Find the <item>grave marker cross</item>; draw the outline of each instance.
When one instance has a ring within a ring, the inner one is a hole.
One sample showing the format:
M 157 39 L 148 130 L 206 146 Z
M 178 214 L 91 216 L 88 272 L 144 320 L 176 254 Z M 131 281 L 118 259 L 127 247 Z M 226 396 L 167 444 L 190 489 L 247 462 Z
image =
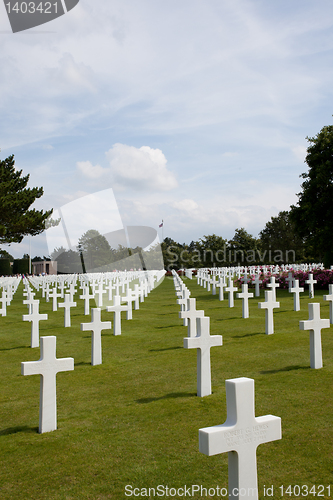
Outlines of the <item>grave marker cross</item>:
M 101 320 L 101 308 L 92 308 L 91 313 L 91 323 L 81 323 L 81 331 L 92 330 L 92 340 L 91 363 L 93 365 L 97 365 L 102 363 L 102 356 L 101 335 L 101 331 L 107 329 L 111 329 L 111 321 L 103 322 Z
M 27 315 L 23 315 L 22 318 L 23 321 L 31 321 L 31 348 L 39 347 L 39 321 L 48 319 L 48 314 L 39 314 L 39 300 L 32 301 L 32 312 Z
M 39 423 L 39 433 L 54 431 L 57 427 L 56 387 L 56 373 L 64 371 L 74 370 L 74 358 L 56 358 L 56 336 L 49 336 L 47 337 L 41 337 L 41 358 L 37 361 L 21 362 L 21 375 L 31 375 L 40 374 L 40 400 Z
M 3 290 L 2 293 L 2 298 L 0 298 L 1 307 L 0 312 L 1 316 L 6 316 L 7 312 L 6 306 L 7 308 L 7 292 Z
M 90 299 L 94 299 L 94 294 L 90 294 L 89 285 L 85 285 L 83 289 L 83 295 L 80 295 L 79 297 L 80 299 L 84 299 L 84 313 L 85 315 L 89 315 L 90 307 L 89 303 Z
M 228 287 L 225 288 L 225 291 L 229 293 L 228 300 L 229 298 L 228 304 L 230 308 L 233 307 L 234 307 L 234 297 L 233 293 L 238 290 L 238 288 L 233 286 L 234 285 L 232 280 L 233 279 L 229 278 L 229 283 Z
M 296 280 L 295 278 L 294 285 L 295 286 L 291 286 L 289 290 L 290 292 L 294 294 L 294 311 L 299 311 L 300 309 L 300 293 L 305 291 L 303 287 L 299 287 L 299 280 Z
M 280 303 L 275 301 L 273 298 L 273 291 L 271 291 L 265 290 L 265 302 L 262 302 L 258 303 L 258 308 L 261 309 L 265 309 L 265 332 L 268 336 L 269 335 L 274 333 L 273 308 L 278 308 L 280 307 Z
M 66 292 L 64 302 L 57 305 L 60 307 L 64 307 L 64 327 L 70 327 L 71 325 L 70 307 L 76 307 L 76 302 L 71 301 L 71 296 L 68 292 L 67 294 Z
M 197 333 L 196 323 L 196 319 L 199 317 L 204 317 L 204 311 L 202 310 L 196 310 L 196 299 L 194 298 L 188 298 L 187 301 L 187 310 L 179 312 L 179 317 L 182 319 L 187 318 L 188 322 L 188 337 L 195 337 Z
M 276 301 L 276 288 L 280 287 L 280 284 L 278 283 L 276 283 L 275 278 L 274 276 L 271 276 L 270 281 L 271 282 L 267 284 L 267 287 L 271 288 L 271 289 L 273 293 L 273 300 Z
M 248 284 L 242 284 L 242 291 L 241 293 L 237 293 L 237 298 L 242 298 L 242 317 L 244 318 L 248 318 L 249 316 L 249 309 L 248 300 L 249 298 L 253 298 L 253 293 L 248 292 Z
M 330 327 L 330 323 L 329 319 L 320 319 L 320 303 L 308 303 L 309 315 L 309 320 L 301 321 L 299 323 L 301 330 L 310 330 L 310 364 L 311 368 L 318 369 L 322 368 L 323 365 L 322 360 L 321 330 L 321 329 Z
M 309 273 L 308 278 L 309 279 L 304 282 L 309 285 L 309 296 L 310 298 L 314 298 L 314 284 L 318 283 L 316 282 L 318 281 L 313 279 L 313 274 L 311 273 Z
M 254 392 L 254 380 L 242 377 L 240 378 L 226 380 L 227 418 L 225 424 L 199 429 L 199 451 L 209 456 L 228 452 L 228 474 L 229 498 L 236 500 L 258 500 L 257 464 L 256 455 L 256 449 L 260 444 L 281 439 L 281 418 L 271 415 L 255 417 Z
M 184 348 L 188 349 L 197 348 L 197 394 L 200 398 L 211 394 L 211 373 L 210 352 L 210 348 L 214 346 L 218 346 L 222 345 L 222 336 L 220 335 L 210 336 L 210 317 L 199 317 L 197 320 L 197 336 L 184 338 Z
M 121 303 L 121 299 L 119 295 L 115 295 L 114 298 L 114 302 L 112 306 L 107 306 L 106 309 L 107 312 L 113 312 L 114 314 L 114 335 L 121 335 L 121 311 L 127 311 L 127 306 L 122 306 Z

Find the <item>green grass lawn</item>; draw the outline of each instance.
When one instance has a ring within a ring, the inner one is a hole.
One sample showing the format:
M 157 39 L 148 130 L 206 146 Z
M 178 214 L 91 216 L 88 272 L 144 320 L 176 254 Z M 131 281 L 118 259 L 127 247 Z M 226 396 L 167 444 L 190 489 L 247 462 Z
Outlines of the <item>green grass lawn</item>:
M 18 289 L 5 317 L 0 317 L 1 400 L 0 411 L 0 499 L 66 500 L 79 499 L 101 500 L 150 497 L 129 495 L 131 488 L 163 488 L 155 498 L 224 498 L 199 494 L 189 497 L 161 495 L 166 486 L 176 489 L 198 484 L 206 488 L 228 488 L 228 455 L 224 454 L 208 457 L 198 452 L 198 432 L 200 428 L 224 423 L 226 416 L 225 379 L 247 376 L 255 380 L 255 398 L 256 416 L 271 414 L 282 418 L 282 440 L 260 445 L 257 449 L 259 498 L 297 498 L 297 487 L 294 494 L 293 485 L 317 486 L 314 494 L 298 498 L 330 498 L 327 486 L 331 483 L 331 494 L 333 498 L 333 342 L 332 329 L 322 330 L 323 370 L 310 370 L 309 331 L 299 331 L 299 321 L 308 319 L 307 292 L 301 296 L 301 312 L 293 312 L 293 296 L 286 291 L 277 290 L 277 299 L 282 306 L 274 312 L 275 335 L 265 336 L 265 311 L 258 309 L 258 298 L 249 300 L 250 318 L 242 319 L 241 299 L 235 299 L 235 307 L 230 309 L 227 300 L 221 302 L 192 280 L 184 279 L 193 297 L 197 297 L 197 309 L 203 309 L 211 319 L 211 334 L 223 334 L 223 346 L 211 348 L 212 395 L 202 398 L 196 397 L 196 351 L 183 349 L 183 339 L 188 333 L 178 316 L 178 309 L 172 278 L 166 278 L 140 305 L 140 311 L 133 311 L 133 321 L 122 320 L 122 335 L 115 337 L 112 330 L 102 332 L 103 365 L 91 366 L 91 332 L 80 331 L 80 322 L 90 322 L 90 316 L 84 316 L 84 302 L 75 297 L 79 306 L 71 310 L 72 328 L 63 328 L 64 311 L 52 312 L 52 303 L 41 299 L 40 312 L 49 314 L 49 320 L 40 322 L 40 335 L 57 335 L 57 357 L 74 357 L 75 370 L 57 374 L 58 430 L 40 435 L 38 431 L 40 376 L 21 376 L 21 362 L 40 359 L 39 349 L 30 349 L 30 323 L 22 321 L 22 314 L 27 314 L 27 306 L 22 304 L 22 284 Z M 321 318 L 329 318 L 328 302 L 322 300 L 323 291 L 316 291 L 312 302 L 321 302 Z M 264 489 L 274 485 L 274 497 L 264 496 Z M 112 320 L 113 315 L 102 311 L 102 321 Z M 291 495 L 281 492 L 282 484 L 286 490 L 292 484 Z M 262 290 L 260 300 L 265 300 Z

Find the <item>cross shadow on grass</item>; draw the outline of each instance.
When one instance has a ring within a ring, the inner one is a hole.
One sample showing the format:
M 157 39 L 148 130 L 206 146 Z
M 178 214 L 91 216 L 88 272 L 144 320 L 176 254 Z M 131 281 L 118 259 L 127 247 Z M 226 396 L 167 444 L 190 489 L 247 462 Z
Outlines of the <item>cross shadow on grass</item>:
M 74 366 L 87 365 L 91 365 L 91 364 L 90 362 L 86 362 L 80 361 L 82 362 L 76 362 L 75 361 Z
M 39 429 L 38 427 L 18 426 L 16 427 L 11 427 L 6 429 L 0 430 L 0 436 L 15 434 L 20 432 L 29 433 L 38 433 Z
M 311 369 L 310 366 L 305 366 L 295 365 L 291 365 L 293 366 L 288 366 L 280 369 L 272 370 L 268 370 L 262 371 L 259 373 L 264 374 L 272 374 L 282 372 L 286 372 L 294 370 L 307 370 Z
M 257 335 L 265 335 L 265 333 L 263 332 L 255 332 L 257 333 L 252 333 L 241 335 L 235 335 L 231 337 L 233 338 L 240 338 L 251 337 Z
M 179 328 L 179 324 L 174 324 L 172 325 L 158 326 L 154 327 L 157 329 L 162 329 L 175 327 Z
M 137 403 L 142 404 L 150 403 L 156 401 L 165 399 L 176 398 L 195 397 L 198 395 L 195 393 L 190 393 L 181 392 L 177 393 L 170 393 L 160 397 L 150 398 L 143 398 L 136 400 Z
M 174 346 L 176 347 L 172 347 L 157 349 L 151 349 L 148 351 L 152 352 L 156 352 L 172 350 L 179 349 L 183 349 L 183 347 L 179 346 Z
M 31 347 L 27 345 L 25 346 L 18 346 L 10 348 L 1 348 L 0 351 L 4 351 L 18 349 L 25 349 Z

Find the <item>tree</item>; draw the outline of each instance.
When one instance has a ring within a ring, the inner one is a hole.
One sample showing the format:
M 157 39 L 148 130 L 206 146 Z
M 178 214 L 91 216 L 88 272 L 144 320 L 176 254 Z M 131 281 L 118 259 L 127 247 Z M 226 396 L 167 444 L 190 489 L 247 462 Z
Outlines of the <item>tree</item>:
M 29 235 L 36 235 L 44 231 L 46 219 L 52 214 L 52 209 L 48 211 L 29 209 L 36 199 L 43 195 L 43 188 L 26 188 L 30 175 L 22 176 L 22 170 L 16 171 L 14 165 L 14 154 L 0 162 L 0 243 L 4 243 L 21 242 L 24 236 Z
M 290 218 L 290 212 L 286 211 L 282 211 L 275 217 L 271 217 L 271 221 L 267 222 L 264 229 L 259 233 L 262 250 L 260 254 L 262 262 L 270 262 L 275 263 L 296 261 L 297 262 L 304 260 L 304 244 L 302 239 L 296 233 L 295 223 Z
M 291 206 L 291 211 L 290 215 L 291 219 L 295 224 L 295 229 L 300 237 L 304 239 L 305 244 L 308 249 L 312 249 L 315 258 L 324 262 L 326 268 L 333 264 L 333 233 L 332 229 L 333 209 L 333 125 L 323 127 L 319 133 L 314 137 L 306 137 L 311 146 L 308 147 L 305 162 L 309 166 L 309 171 L 299 176 L 305 179 L 301 186 L 302 190 L 298 195 L 298 201 L 296 205 Z
M 220 236 L 213 233 L 212 235 L 204 235 L 203 238 L 200 238 L 193 252 L 197 251 L 201 261 L 202 262 L 201 266 L 206 267 L 211 267 L 224 265 L 226 261 L 226 247 L 227 241 Z M 199 264 L 196 265 L 199 267 Z
M 14 259 L 14 257 L 5 250 L 1 249 L 0 250 L 0 259 L 7 259 L 11 261 L 15 260 Z
M 229 257 L 230 263 L 233 258 L 233 262 L 238 262 L 243 265 L 250 264 L 255 262 L 257 258 L 256 253 L 258 246 L 258 240 L 246 231 L 245 228 L 235 229 L 235 234 L 232 240 L 228 241 L 229 249 L 229 255 L 231 259 Z
M 106 238 L 102 235 L 95 229 L 91 229 L 85 232 L 81 237 L 78 242 L 78 250 L 82 259 L 83 258 L 85 270 L 87 271 L 91 270 L 110 264 L 113 260 L 113 252 Z M 126 258 L 128 255 L 128 251 L 126 248 Z

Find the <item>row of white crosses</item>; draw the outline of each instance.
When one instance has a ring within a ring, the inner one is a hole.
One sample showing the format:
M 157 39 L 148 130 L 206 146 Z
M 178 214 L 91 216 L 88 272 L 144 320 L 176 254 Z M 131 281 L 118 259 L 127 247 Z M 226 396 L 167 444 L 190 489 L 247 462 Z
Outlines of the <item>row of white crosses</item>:
M 3 317 L 7 315 L 7 306 L 9 306 L 16 291 L 21 281 L 21 277 L 15 277 L 4 277 L 0 278 L 0 289 L 2 289 L 1 293 L 0 304 L 1 304 L 0 315 Z
M 179 316 L 187 323 L 183 325 L 188 327 L 188 337 L 184 339 L 184 348 L 187 349 L 197 348 L 197 397 L 203 397 L 211 394 L 211 372 L 210 351 L 211 347 L 222 345 L 222 336 L 218 335 L 210 336 L 210 318 L 204 316 L 204 311 L 196 311 L 195 304 L 195 299 L 189 297 L 190 293 L 176 272 L 172 272 L 177 296 L 180 297 L 177 302 L 182 306 Z
M 47 337 L 41 337 L 41 355 L 39 361 L 21 362 L 21 371 L 22 375 L 29 375 L 40 374 L 40 402 L 39 425 L 39 433 L 49 432 L 57 429 L 56 381 L 56 373 L 63 371 L 74 370 L 74 358 L 56 358 L 56 336 L 49 336 Z M 101 337 L 101 331 L 105 329 L 111 329 L 111 322 L 101 322 L 101 308 L 92 308 L 92 319 L 91 323 L 85 323 L 81 324 L 81 331 L 92 330 L 92 365 L 101 364 L 102 360 Z M 39 334 L 36 336 L 36 330 L 41 319 L 47 319 L 47 315 L 38 315 L 39 301 L 33 299 L 31 314 L 27 315 L 27 320 L 32 322 L 32 347 L 37 347 L 39 344 Z M 62 305 L 69 310 L 71 306 L 71 293 L 65 295 L 65 301 Z M 154 285 L 154 281 L 151 278 L 149 286 L 151 290 Z M 161 280 L 162 274 L 158 272 L 157 276 Z M 28 288 L 28 283 L 26 288 L 27 296 L 30 292 Z M 115 296 L 114 298 L 120 301 L 120 296 Z M 30 303 L 26 304 L 30 307 Z
M 258 491 L 256 449 L 259 444 L 281 439 L 281 418 L 270 415 L 256 418 L 254 404 L 254 380 L 246 378 L 226 380 L 227 410 L 227 419 L 224 424 L 199 430 L 199 451 L 209 456 L 228 452 L 229 466 L 229 497 L 234 499 L 249 498 L 258 499 Z M 204 311 L 195 311 L 195 298 L 187 298 L 188 311 L 180 311 L 180 317 L 189 319 L 188 332 L 188 337 L 184 339 L 184 348 L 197 348 L 197 396 L 203 396 L 211 394 L 210 354 L 210 347 L 222 345 L 222 336 L 209 336 L 209 318 L 204 316 Z M 179 294 L 183 286 L 180 279 L 174 272 L 174 285 Z M 193 326 L 196 321 L 197 335 Z M 248 290 L 245 283 L 244 287 L 243 291 Z
M 222 425 L 199 430 L 199 451 L 210 456 L 221 453 L 228 452 L 229 468 L 229 497 L 234 499 L 249 498 L 258 499 L 258 491 L 256 457 L 256 449 L 259 444 L 281 439 L 281 418 L 270 415 L 255 418 L 254 410 L 254 380 L 245 378 L 226 380 L 227 412 L 227 421 Z M 309 320 L 300 322 L 300 330 L 310 330 L 310 367 L 317 369 L 322 367 L 321 328 L 328 328 L 333 320 L 333 285 L 329 286 L 329 295 L 324 296 L 324 300 L 330 300 L 330 320 L 320 319 L 320 304 L 314 303 L 309 304 Z M 272 310 L 280 305 L 276 300 L 275 289 L 278 285 L 271 279 L 271 291 L 265 291 L 265 303 L 259 303 L 258 307 L 266 309 L 266 333 L 274 333 Z M 296 279 L 293 287 L 290 282 L 290 289 L 294 294 L 294 308 L 296 309 L 299 296 L 295 299 L 300 290 Z M 309 297 L 313 298 L 313 277 L 309 275 Z M 195 303 L 189 303 L 189 308 L 188 318 L 194 316 Z M 184 313 L 180 313 L 183 318 Z

